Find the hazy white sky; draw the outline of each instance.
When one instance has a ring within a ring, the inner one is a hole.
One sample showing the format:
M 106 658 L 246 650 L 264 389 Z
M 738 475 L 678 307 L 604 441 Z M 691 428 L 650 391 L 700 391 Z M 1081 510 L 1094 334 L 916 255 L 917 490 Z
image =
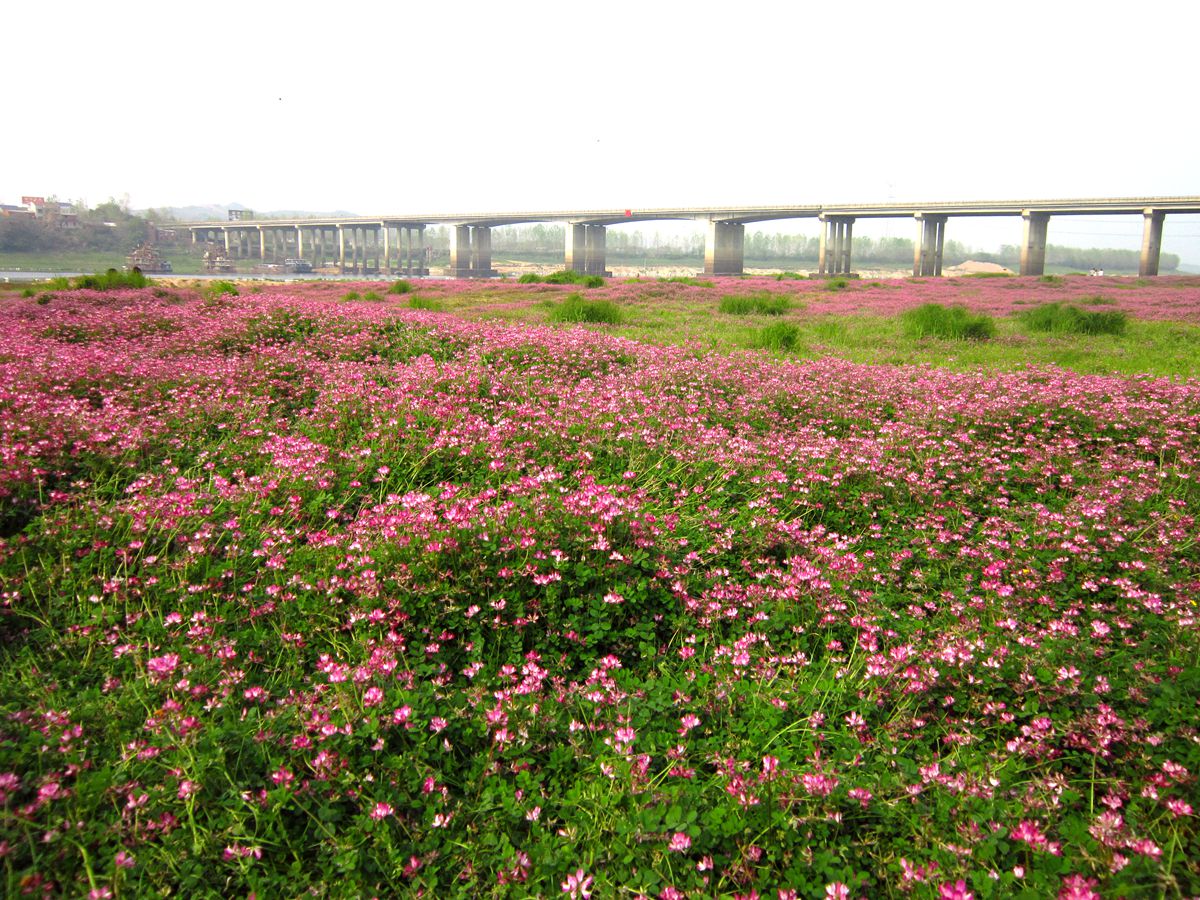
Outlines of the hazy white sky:
M 98 202 L 127 194 L 133 207 L 239 202 L 255 209 L 347 210 L 365 214 L 548 209 L 1200 194 L 1200 121 L 1195 64 L 1200 8 L 1196 0 L 1121 2 L 921 0 L 807 2 L 614 0 L 586 2 L 258 2 L 242 4 L 67 0 L 63 3 L 10 3 L 5 8 L 0 202 L 35 194 Z M 1200 246 L 1200 221 L 1168 217 L 1164 247 Z M 1050 228 L 1104 235 L 1110 224 L 1054 220 Z M 1016 244 L 1020 225 L 1006 221 L 976 227 Z M 1115 224 L 1120 235 L 1141 237 L 1133 218 Z M 885 226 L 909 237 L 910 222 Z

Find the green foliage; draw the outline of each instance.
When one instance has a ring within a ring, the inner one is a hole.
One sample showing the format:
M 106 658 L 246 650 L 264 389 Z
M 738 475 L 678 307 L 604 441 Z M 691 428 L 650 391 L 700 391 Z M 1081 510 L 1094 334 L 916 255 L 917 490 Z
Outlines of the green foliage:
M 846 289 L 849 285 L 849 280 L 841 277 L 827 279 L 824 286 L 824 289 L 830 291 L 838 291 Z
M 967 273 L 961 277 L 978 279 L 997 278 L 1008 278 L 1013 277 L 1013 273 L 1006 271 L 989 271 L 985 272 L 977 272 Z
M 721 297 L 719 304 L 719 312 L 735 315 L 768 315 L 775 316 L 782 315 L 792 308 L 792 302 L 790 298 L 784 295 L 772 294 L 766 290 L 752 294 L 744 295 L 725 295 Z
M 441 311 L 444 307 L 442 303 L 434 299 L 417 295 L 410 297 L 409 304 L 409 308 L 432 311 Z
M 411 283 L 407 280 L 403 279 L 399 279 L 388 288 L 387 293 L 397 295 L 410 293 L 413 289 Z
M 383 298 L 379 293 L 373 290 L 369 290 L 364 294 L 362 299 L 366 301 L 377 302 L 381 301 Z
M 1123 334 L 1127 326 L 1127 317 L 1124 312 L 1117 310 L 1103 310 L 1087 311 L 1071 305 L 1053 302 L 1022 312 L 1019 317 L 1023 324 L 1032 331 L 1091 335 L 1098 334 Z
M 915 338 L 931 337 L 958 340 L 986 340 L 995 334 L 995 325 L 990 316 L 969 312 L 965 306 L 958 305 L 946 306 L 930 302 L 906 312 L 901 317 L 905 332 L 909 336 Z
M 624 318 L 620 308 L 609 300 L 585 300 L 579 293 L 573 293 L 551 309 L 548 317 L 550 322 L 565 323 L 582 323 L 619 324 Z
M 235 297 L 239 295 L 238 287 L 232 282 L 225 280 L 218 280 L 207 283 L 203 291 L 204 296 L 210 300 L 215 300 L 227 296 Z
M 357 301 L 362 299 L 362 296 L 358 291 L 352 290 L 345 293 L 342 297 L 343 301 Z
M 660 278 L 659 281 L 665 283 L 674 283 L 697 287 L 711 288 L 715 286 L 715 282 L 708 280 L 704 280 L 689 276 L 673 276 L 675 277 Z
M 140 271 L 136 269 L 128 272 L 122 272 L 114 268 L 110 268 L 104 273 L 80 276 L 74 280 L 73 287 L 77 289 L 86 289 L 100 291 L 123 289 L 133 289 L 145 287 L 150 283 L 147 277 Z
M 776 281 L 791 280 L 806 280 L 807 276 L 791 271 L 784 271 L 786 272 L 781 272 L 776 275 Z
M 1039 283 L 1050 285 L 1060 286 L 1064 284 L 1065 280 L 1063 276 L 1051 274 L 1044 274 L 1038 277 Z
M 25 287 L 21 292 L 21 296 L 24 298 L 30 298 L 35 296 L 36 290 L 32 287 Z
M 534 273 L 525 273 L 516 280 L 518 284 L 537 284 L 541 283 L 561 285 L 578 285 L 587 288 L 601 287 L 605 284 L 603 277 L 596 275 L 585 275 L 572 270 L 560 270 L 545 276 L 540 276 Z
M 759 348 L 780 351 L 789 351 L 795 348 L 799 341 L 801 333 L 799 326 L 789 322 L 779 321 L 761 329 L 754 335 L 753 346 Z

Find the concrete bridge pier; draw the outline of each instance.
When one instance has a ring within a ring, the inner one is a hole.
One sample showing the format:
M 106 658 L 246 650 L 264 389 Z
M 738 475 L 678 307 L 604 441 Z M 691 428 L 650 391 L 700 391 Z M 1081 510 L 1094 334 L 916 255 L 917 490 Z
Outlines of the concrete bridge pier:
M 345 242 L 345 231 L 343 225 L 337 225 L 336 227 L 338 250 L 338 263 L 337 265 L 339 274 L 345 274 L 346 247 Z
M 606 227 L 602 225 L 586 225 L 585 230 L 586 259 L 583 270 L 584 274 L 611 277 L 612 273 L 606 270 Z
M 462 278 L 471 277 L 471 252 L 470 225 L 453 225 L 450 231 L 450 260 L 448 270 L 448 274 L 453 277 Z
M 1139 276 L 1145 277 L 1158 275 L 1161 249 L 1162 231 L 1165 218 L 1165 212 L 1148 208 L 1144 212 L 1144 231 L 1139 263 Z
M 828 275 L 849 274 L 851 270 L 852 256 L 852 232 L 855 219 L 850 217 L 820 215 L 820 219 L 823 224 L 820 235 L 818 269 L 820 275 L 824 276 Z
M 471 230 L 472 245 L 471 264 L 473 277 L 494 277 L 499 273 L 492 268 L 491 255 L 491 228 L 487 226 L 474 226 Z
M 1020 275 L 1044 275 L 1048 227 L 1050 215 L 1046 213 L 1023 210 L 1022 215 L 1024 222 L 1024 234 L 1020 257 Z
M 742 275 L 744 270 L 744 225 L 736 222 L 713 221 L 709 222 L 708 233 L 705 248 L 705 258 L 704 275 Z
M 947 216 L 917 213 L 915 217 L 918 229 L 918 235 L 914 247 L 914 262 L 913 273 L 914 277 L 941 276 L 942 272 L 945 231 Z
M 587 265 L 587 224 L 566 223 L 565 228 L 564 269 L 582 273 Z
M 303 228 L 297 225 L 295 234 L 296 246 L 296 250 L 295 259 L 304 259 L 304 235 Z

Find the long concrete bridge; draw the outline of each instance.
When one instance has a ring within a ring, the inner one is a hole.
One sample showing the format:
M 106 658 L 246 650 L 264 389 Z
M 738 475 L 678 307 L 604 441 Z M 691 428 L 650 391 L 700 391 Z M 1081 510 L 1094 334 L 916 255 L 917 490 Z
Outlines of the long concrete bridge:
M 334 253 L 339 271 L 418 275 L 428 274 L 426 228 L 431 225 L 450 226 L 450 276 L 487 277 L 497 274 L 492 267 L 491 229 L 498 226 L 534 223 L 563 223 L 565 227 L 564 267 L 586 274 L 605 274 L 607 225 L 664 220 L 689 220 L 707 223 L 704 274 L 735 275 L 743 273 L 744 228 L 747 223 L 816 217 L 821 223 L 818 271 L 825 275 L 850 274 L 853 226 L 857 219 L 910 218 L 916 221 L 913 275 L 940 276 L 947 223 L 952 218 L 1009 216 L 1023 219 L 1020 274 L 1043 275 L 1049 222 L 1052 217 L 1078 215 L 1141 215 L 1144 221 L 1139 275 L 1157 276 L 1165 215 L 1200 213 L 1200 196 L 1039 200 L 654 209 L 594 210 L 243 220 L 188 224 L 193 240 L 222 244 L 231 257 L 262 259 L 309 258 L 322 266 Z

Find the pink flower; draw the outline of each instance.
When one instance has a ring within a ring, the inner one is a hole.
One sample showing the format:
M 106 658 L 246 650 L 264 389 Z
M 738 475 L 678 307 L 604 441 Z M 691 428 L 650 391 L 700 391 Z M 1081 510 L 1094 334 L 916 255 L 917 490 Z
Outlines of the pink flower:
M 1077 874 L 1065 877 L 1062 886 L 1057 896 L 1058 900 L 1101 900 L 1101 895 L 1091 889 L 1099 883 L 1096 879 Z
M 384 698 L 384 693 L 382 689 L 376 686 L 372 686 L 365 691 L 363 699 L 364 705 L 369 706 L 375 706 L 381 704 Z
M 390 805 L 384 802 L 377 802 L 369 814 L 372 819 L 379 820 L 391 816 L 394 812 L 394 808 Z
M 973 900 L 974 894 L 967 889 L 966 881 L 960 879 L 952 884 L 948 882 L 944 883 L 939 886 L 939 896 L 940 900 Z
M 152 658 L 147 661 L 147 669 L 154 681 L 159 682 L 169 679 L 179 665 L 180 657 L 176 654 L 168 654 Z
M 691 847 L 691 838 L 685 833 L 681 832 L 677 832 L 672 835 L 669 844 L 669 850 L 676 852 L 685 852 Z
M 575 873 L 568 875 L 566 880 L 561 885 L 563 893 L 567 893 L 572 898 L 582 897 L 587 898 L 591 896 L 592 876 L 585 874 L 584 870 L 580 868 Z
M 840 882 L 833 882 L 825 886 L 825 895 L 828 900 L 847 900 L 850 894 L 848 886 Z

